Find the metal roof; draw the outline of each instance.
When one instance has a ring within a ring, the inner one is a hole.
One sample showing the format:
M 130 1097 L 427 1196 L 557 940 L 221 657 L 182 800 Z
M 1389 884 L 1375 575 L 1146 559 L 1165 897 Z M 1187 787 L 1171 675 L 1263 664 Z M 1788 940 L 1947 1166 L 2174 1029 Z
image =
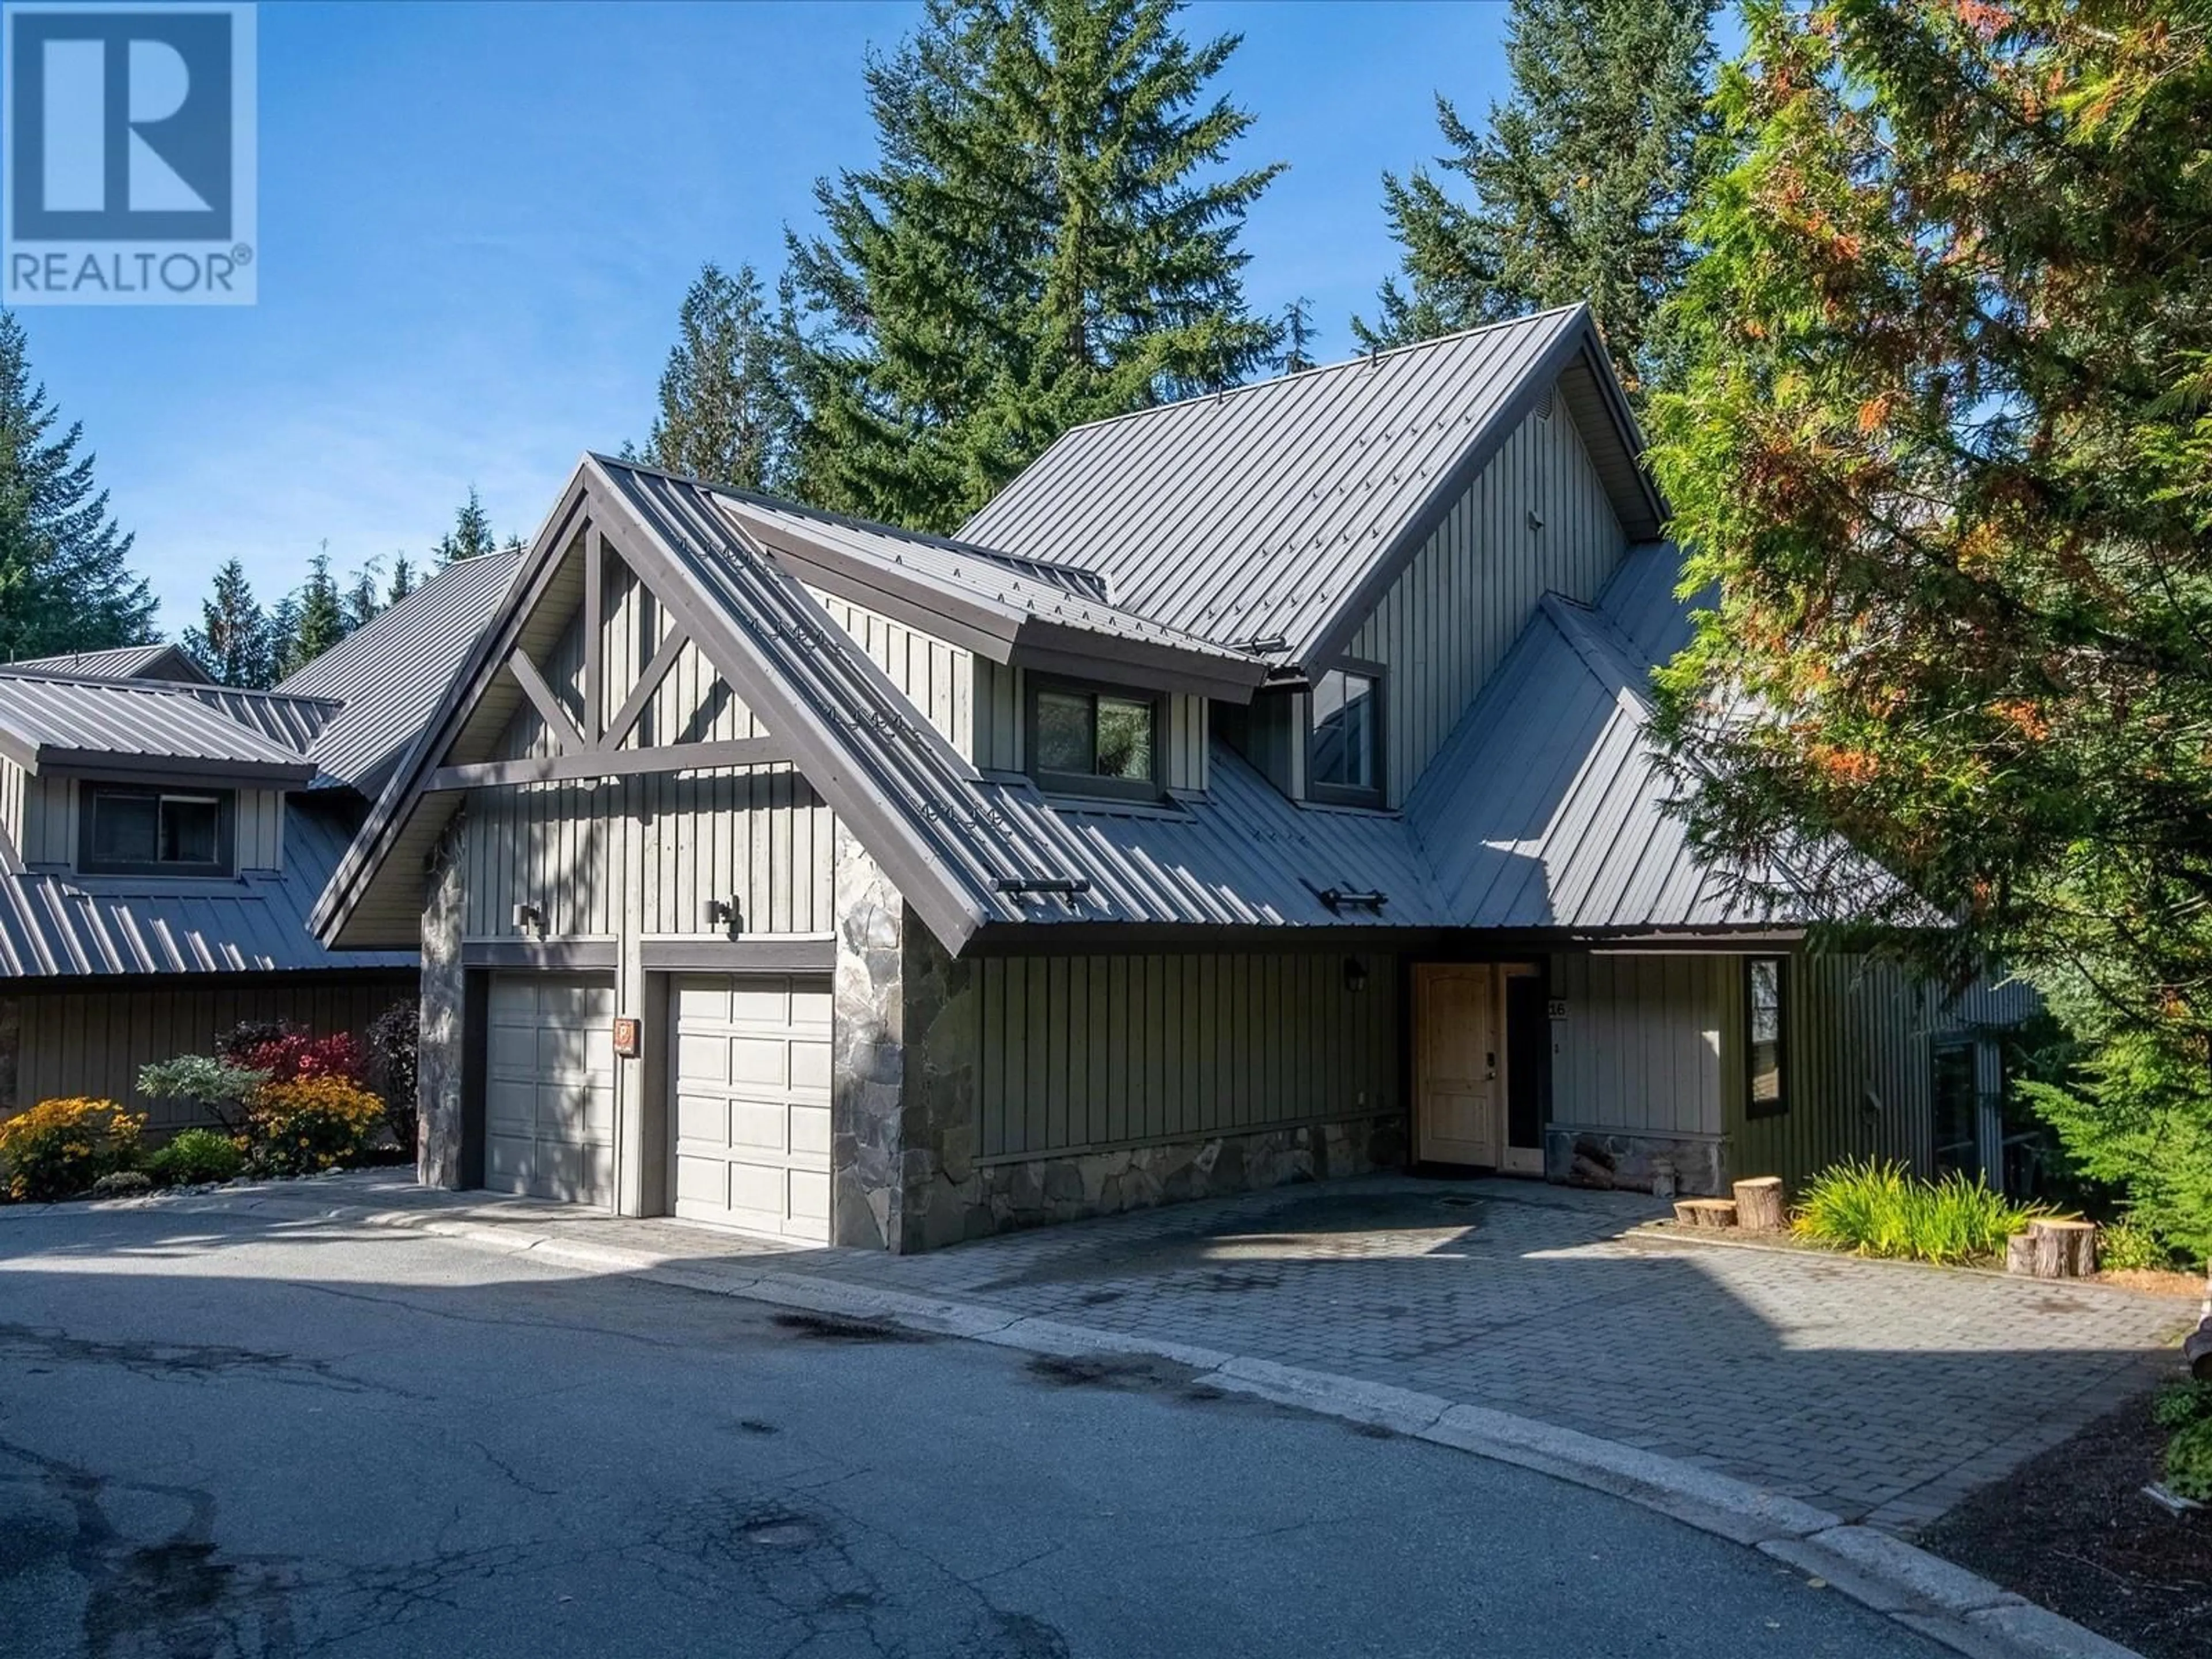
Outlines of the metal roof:
M 336 953 L 324 949 L 307 926 L 308 912 L 349 841 L 350 816 L 293 799 L 287 811 L 283 872 L 248 872 L 229 879 L 86 877 L 23 871 L 16 848 L 0 836 L 0 979 L 415 968 L 418 958 L 413 950 Z
M 550 592 L 586 515 L 655 592 L 736 693 L 791 749 L 799 770 L 859 838 L 938 937 L 956 951 L 982 930 L 1082 924 L 1337 928 L 1486 927 L 1617 933 L 1723 928 L 1772 921 L 1733 904 L 1687 855 L 1644 741 L 1643 664 L 1620 629 L 1599 613 L 1549 599 L 1492 686 L 1470 709 L 1431 774 L 1439 779 L 1404 815 L 1303 806 L 1285 799 L 1223 744 L 1212 751 L 1212 786 L 1206 798 L 1135 808 L 1047 798 L 1030 782 L 987 779 L 927 723 L 775 554 L 753 544 L 705 486 L 586 458 L 514 587 L 518 596 Z M 530 621 L 520 597 L 479 647 L 465 684 L 387 791 L 315 914 L 324 939 L 383 945 L 413 925 L 417 872 L 458 798 L 422 790 L 429 771 L 477 743 L 509 707 L 493 694 L 506 653 Z M 1621 592 L 1646 595 L 1651 561 L 1673 562 L 1671 548 L 1633 555 Z M 404 902 L 362 902 L 378 881 L 402 884 Z
M 36 658 L 8 664 L 8 667 L 87 677 L 165 680 L 183 683 L 211 684 L 210 677 L 180 647 L 170 642 L 156 642 Z
M 520 555 L 501 551 L 454 562 L 429 577 L 419 587 L 282 682 L 277 690 L 292 696 L 337 699 L 343 707 L 316 736 L 308 752 L 326 774 L 371 795 L 444 698 L 514 575 Z
M 1632 540 L 1658 534 L 1662 504 L 1633 459 L 1640 442 L 1585 306 L 1574 306 L 1075 428 L 1062 436 L 963 526 L 963 538 L 1015 555 L 1088 566 L 1106 576 L 1114 604 L 1179 630 L 1229 645 L 1281 641 L 1269 654 L 1280 663 L 1324 664 L 1485 464 L 1539 400 L 1566 376 L 1574 407 L 1612 415 L 1585 429 Z
M 111 774 L 198 775 L 280 785 L 305 782 L 315 770 L 297 748 L 228 716 L 201 699 L 207 688 L 155 682 L 55 677 L 15 669 L 0 674 L 0 754 L 34 772 L 51 767 L 90 768 Z

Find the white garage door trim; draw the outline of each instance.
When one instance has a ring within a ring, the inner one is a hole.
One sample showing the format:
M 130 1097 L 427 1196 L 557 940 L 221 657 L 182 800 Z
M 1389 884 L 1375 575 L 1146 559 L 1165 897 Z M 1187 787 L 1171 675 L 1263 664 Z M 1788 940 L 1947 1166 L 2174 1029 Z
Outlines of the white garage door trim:
M 611 1035 L 615 993 L 611 979 L 532 973 L 490 975 L 486 997 L 485 1189 L 570 1201 L 611 1210 L 614 1198 L 614 1066 Z
M 672 1207 L 675 1216 L 819 1243 L 829 1241 L 830 1174 L 830 987 L 824 975 L 678 975 L 670 985 L 672 1073 L 670 1122 Z

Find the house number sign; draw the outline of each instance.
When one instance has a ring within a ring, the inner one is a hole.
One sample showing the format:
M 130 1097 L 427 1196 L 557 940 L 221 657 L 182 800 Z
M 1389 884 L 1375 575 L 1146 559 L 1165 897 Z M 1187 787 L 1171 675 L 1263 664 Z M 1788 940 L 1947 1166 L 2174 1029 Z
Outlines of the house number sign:
M 1557 998 L 1547 1000 L 1547 1018 L 1553 1023 L 1566 1022 L 1569 1017 L 1569 1004 L 1566 999 Z
M 635 1017 L 616 1017 L 612 1023 L 612 1042 L 614 1054 L 620 1058 L 638 1058 L 641 1053 L 641 1023 Z

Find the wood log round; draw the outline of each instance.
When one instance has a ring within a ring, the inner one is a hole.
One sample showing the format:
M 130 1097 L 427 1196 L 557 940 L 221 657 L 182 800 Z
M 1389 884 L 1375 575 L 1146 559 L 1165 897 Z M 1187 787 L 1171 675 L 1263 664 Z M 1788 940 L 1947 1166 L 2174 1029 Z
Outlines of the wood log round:
M 2030 1232 L 2024 1231 L 2009 1236 L 2007 1242 L 2006 1271 L 2009 1273 L 2032 1277 L 2035 1271 L 2035 1243 Z
M 2207 1316 L 2196 1332 L 2185 1340 L 2182 1354 L 2193 1378 L 2201 1381 L 2212 1382 L 2212 1316 Z
M 1733 1200 L 1714 1199 L 1692 1199 L 1676 1201 L 1674 1207 L 1677 1223 L 1686 1228 L 1706 1229 L 1733 1228 L 1736 1223 L 1736 1206 Z
M 1732 1185 L 1738 1226 L 1748 1231 L 1779 1231 L 1785 1224 L 1783 1182 L 1779 1177 L 1762 1176 L 1736 1182 Z
M 2032 1222 L 2027 1233 L 2032 1242 L 2034 1277 L 2047 1279 L 2087 1278 L 2096 1271 L 2096 1224 L 2085 1220 L 2042 1218 Z

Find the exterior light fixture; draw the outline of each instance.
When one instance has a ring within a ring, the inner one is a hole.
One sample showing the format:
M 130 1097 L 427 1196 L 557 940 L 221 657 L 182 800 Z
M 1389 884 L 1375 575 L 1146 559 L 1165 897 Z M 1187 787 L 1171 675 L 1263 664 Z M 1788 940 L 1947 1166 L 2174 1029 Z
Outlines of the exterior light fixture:
M 545 924 L 544 909 L 533 903 L 524 902 L 516 903 L 513 908 L 513 921 L 516 931 L 526 933 L 543 930 Z
M 1343 963 L 1343 981 L 1345 990 L 1355 994 L 1364 993 L 1368 984 L 1368 970 L 1364 959 L 1357 957 L 1347 957 Z
M 711 897 L 702 902 L 702 929 L 710 932 L 731 927 L 736 922 L 737 914 L 734 904 L 724 899 Z

